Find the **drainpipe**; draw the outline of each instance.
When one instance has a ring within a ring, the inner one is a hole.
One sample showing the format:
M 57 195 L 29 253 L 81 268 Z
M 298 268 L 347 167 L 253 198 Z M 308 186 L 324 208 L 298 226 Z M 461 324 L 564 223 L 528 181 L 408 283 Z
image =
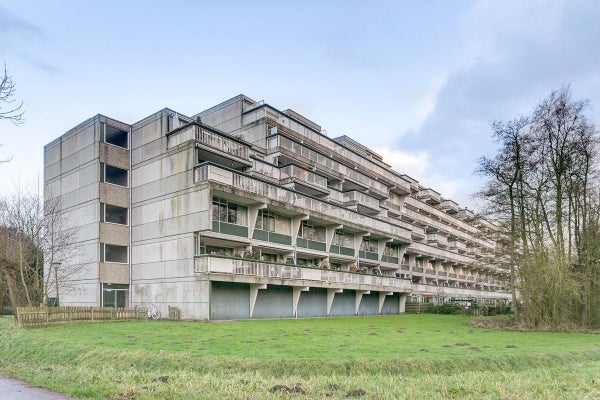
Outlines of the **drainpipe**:
M 130 125 L 129 129 L 128 140 L 129 171 L 128 175 L 129 191 L 129 198 L 128 217 L 129 239 L 128 253 L 129 253 L 129 295 L 129 306 L 131 309 L 133 302 L 132 275 L 132 129 Z

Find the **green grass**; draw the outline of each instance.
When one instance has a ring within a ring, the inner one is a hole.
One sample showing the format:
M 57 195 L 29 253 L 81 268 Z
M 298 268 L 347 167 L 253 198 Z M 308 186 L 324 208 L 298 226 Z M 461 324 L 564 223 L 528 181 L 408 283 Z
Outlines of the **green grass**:
M 491 399 L 598 398 L 600 394 L 600 336 L 591 334 L 492 331 L 467 326 L 468 317 L 428 315 L 400 315 L 375 317 L 245 321 L 214 323 L 147 321 L 68 325 L 37 329 L 12 329 L 10 319 L 0 319 L 0 371 L 74 396 L 99 399 L 136 398 L 144 399 L 183 398 L 345 398 L 353 390 L 364 390 L 363 398 Z M 276 385 L 302 389 L 303 393 L 268 392 Z M 169 375 L 168 383 L 156 378 Z

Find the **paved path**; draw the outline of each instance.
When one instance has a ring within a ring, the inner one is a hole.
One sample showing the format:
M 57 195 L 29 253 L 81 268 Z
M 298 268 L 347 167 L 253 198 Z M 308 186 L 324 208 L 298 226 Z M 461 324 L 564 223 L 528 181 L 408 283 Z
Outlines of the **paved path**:
M 48 391 L 43 389 L 31 387 L 31 386 L 23 382 L 0 376 L 0 399 L 5 400 L 76 400 L 73 398 L 65 397 L 64 395 Z

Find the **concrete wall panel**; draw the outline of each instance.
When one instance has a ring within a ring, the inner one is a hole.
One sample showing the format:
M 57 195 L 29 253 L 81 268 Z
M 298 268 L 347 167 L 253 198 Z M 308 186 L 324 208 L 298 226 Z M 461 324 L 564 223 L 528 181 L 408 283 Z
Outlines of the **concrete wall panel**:
M 100 263 L 99 268 L 99 278 L 100 282 L 104 283 L 121 284 L 129 284 L 129 264 L 107 263 Z
M 128 188 L 116 185 L 104 183 L 99 183 L 99 194 L 100 202 L 104 203 L 118 206 L 123 207 L 129 207 L 129 192 Z
M 129 170 L 129 154 L 128 150 L 120 147 L 105 143 L 99 143 L 99 158 L 100 162 L 117 167 L 123 169 Z
M 299 318 L 308 317 L 325 317 L 327 309 L 327 290 L 320 288 L 310 288 L 309 292 L 301 292 L 299 300 L 297 314 Z
M 109 223 L 100 223 L 99 235 L 100 237 L 100 242 L 105 243 L 125 246 L 129 246 L 129 228 L 128 226 Z
M 292 287 L 284 286 L 275 286 L 269 285 L 267 289 L 259 290 L 253 314 L 253 318 L 290 318 L 293 316 L 292 301 Z
M 239 284 L 223 282 L 211 282 L 210 316 L 211 320 L 245 319 L 249 318 L 249 298 L 250 292 L 249 285 L 245 284 Z
M 372 290 L 371 294 L 364 294 L 359 308 L 359 315 L 378 315 L 378 308 L 379 296 L 378 292 L 373 292 Z
M 330 316 L 348 316 L 355 315 L 355 292 L 350 290 L 346 290 L 342 293 L 336 293 L 331 307 Z

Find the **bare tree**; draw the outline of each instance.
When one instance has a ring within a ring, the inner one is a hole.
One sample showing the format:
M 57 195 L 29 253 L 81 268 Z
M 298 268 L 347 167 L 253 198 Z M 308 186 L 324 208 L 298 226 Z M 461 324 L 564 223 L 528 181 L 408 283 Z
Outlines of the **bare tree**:
M 76 231 L 68 226 L 58 200 L 49 198 L 43 201 L 38 188 L 23 189 L 18 183 L 13 190 L 4 194 L 0 200 L 0 275 L 5 284 L 12 306 L 32 306 L 47 302 L 48 293 L 59 286 L 63 292 L 70 290 L 68 277 L 76 273 L 82 267 L 73 261 L 76 257 L 77 249 L 74 245 Z M 60 270 L 56 269 L 61 264 Z
M 14 97 L 16 90 L 16 85 L 11 75 L 9 75 L 5 63 L 4 66 L 4 71 L 2 76 L 0 79 L 0 120 L 8 120 L 16 124 L 20 124 L 24 122 L 24 111 L 22 111 L 22 102 L 18 105 L 13 105 L 14 101 Z
M 477 172 L 489 179 L 479 195 L 487 201 L 489 213 L 503 225 L 511 268 L 511 283 L 519 292 L 523 308 L 522 322 L 534 326 L 557 327 L 577 323 L 592 326 L 600 326 L 600 240 L 600 231 L 598 202 L 593 188 L 598 186 L 598 132 L 585 116 L 587 102 L 572 100 L 569 86 L 554 91 L 541 101 L 529 117 L 507 122 L 492 123 L 493 134 L 500 146 L 495 158 L 481 158 Z

